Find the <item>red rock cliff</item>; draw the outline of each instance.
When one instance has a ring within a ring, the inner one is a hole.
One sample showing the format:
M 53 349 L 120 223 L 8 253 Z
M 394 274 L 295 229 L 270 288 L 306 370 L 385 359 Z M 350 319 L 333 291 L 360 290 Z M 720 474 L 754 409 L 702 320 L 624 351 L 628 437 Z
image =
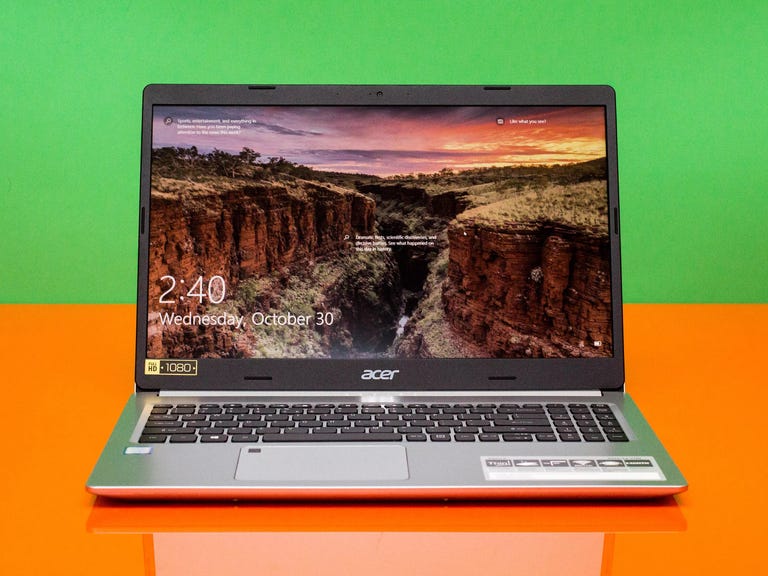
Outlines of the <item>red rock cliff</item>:
M 532 222 L 490 227 L 471 220 L 453 223 L 448 230 L 450 249 L 448 276 L 442 298 L 447 318 L 453 328 L 484 348 L 493 356 L 518 357 L 604 356 L 612 354 L 610 277 L 607 235 L 597 236 L 563 223 Z
M 166 274 L 184 278 L 200 275 L 220 275 L 233 287 L 243 278 L 334 251 L 345 245 L 344 235 L 371 234 L 374 228 L 374 202 L 362 194 L 328 185 L 320 185 L 304 181 L 288 183 L 269 183 L 228 188 L 222 191 L 194 190 L 186 197 L 183 190 L 178 193 L 169 193 L 153 189 L 151 229 L 153 242 L 149 245 L 150 277 L 156 280 Z M 159 297 L 162 285 L 157 280 L 150 285 L 150 300 Z
M 362 194 L 332 185 L 303 181 L 245 183 L 224 179 L 214 185 L 159 178 L 152 190 L 149 292 L 150 314 L 159 309 L 158 300 L 169 283 L 159 281 L 162 276 L 169 275 L 186 282 L 185 286 L 202 274 L 206 279 L 216 274 L 224 278 L 229 294 L 235 289 L 239 281 L 258 273 L 266 273 L 286 265 L 297 264 L 333 252 L 346 244 L 345 235 L 373 234 L 375 202 Z M 158 327 L 151 320 L 148 337 L 150 354 L 168 352 L 161 341 Z M 201 305 L 194 299 L 187 299 L 174 308 L 177 313 L 197 312 Z M 175 337 L 174 331 L 166 329 L 166 339 Z

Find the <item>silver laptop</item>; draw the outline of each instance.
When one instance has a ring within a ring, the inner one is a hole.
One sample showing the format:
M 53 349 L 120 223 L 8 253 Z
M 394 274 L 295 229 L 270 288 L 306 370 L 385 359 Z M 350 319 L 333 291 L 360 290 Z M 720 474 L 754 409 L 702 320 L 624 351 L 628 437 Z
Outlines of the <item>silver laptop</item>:
M 135 388 L 86 486 L 94 494 L 130 498 L 404 498 L 653 497 L 684 491 L 687 483 L 626 392 L 624 383 L 615 95 L 607 86 L 345 86 L 151 85 L 144 90 L 143 114 Z

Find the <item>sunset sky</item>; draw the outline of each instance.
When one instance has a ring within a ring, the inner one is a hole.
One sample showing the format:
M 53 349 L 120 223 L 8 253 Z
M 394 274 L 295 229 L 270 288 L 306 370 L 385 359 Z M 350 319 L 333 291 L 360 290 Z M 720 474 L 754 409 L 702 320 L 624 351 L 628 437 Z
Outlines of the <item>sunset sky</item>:
M 282 156 L 290 161 L 320 170 L 370 174 L 385 176 L 423 172 L 430 173 L 446 168 L 457 170 L 490 166 L 568 163 L 580 162 L 606 156 L 604 112 L 602 107 L 247 107 L 179 107 L 161 106 L 154 109 L 153 147 L 188 147 L 195 145 L 202 154 L 215 148 L 233 153 L 248 147 L 262 154 L 263 158 Z M 228 126 L 230 134 L 210 134 Z M 206 126 L 209 134 L 194 134 L 202 126 Z

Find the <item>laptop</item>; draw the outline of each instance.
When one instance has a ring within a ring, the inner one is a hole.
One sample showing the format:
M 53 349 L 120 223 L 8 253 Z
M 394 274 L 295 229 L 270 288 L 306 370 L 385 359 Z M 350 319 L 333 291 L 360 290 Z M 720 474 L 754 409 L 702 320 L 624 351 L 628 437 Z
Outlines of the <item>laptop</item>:
M 609 86 L 455 86 L 149 85 L 143 97 L 135 388 L 86 485 L 90 493 L 121 498 L 194 499 L 463 498 L 640 498 L 685 491 L 687 483 L 626 391 L 624 381 L 615 94 Z

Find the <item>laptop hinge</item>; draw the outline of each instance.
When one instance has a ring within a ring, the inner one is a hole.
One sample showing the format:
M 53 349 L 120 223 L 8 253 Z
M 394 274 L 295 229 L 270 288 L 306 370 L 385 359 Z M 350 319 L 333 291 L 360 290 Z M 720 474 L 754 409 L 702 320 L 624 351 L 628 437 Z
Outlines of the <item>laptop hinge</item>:
M 325 397 L 331 396 L 344 397 L 360 397 L 367 399 L 384 401 L 388 398 L 419 397 L 429 396 L 452 397 L 561 397 L 600 397 L 603 393 L 599 390 L 574 390 L 518 391 L 477 391 L 473 390 L 459 391 L 410 391 L 406 392 L 392 391 L 302 391 L 269 390 L 257 391 L 215 391 L 207 390 L 203 391 L 185 390 L 173 391 L 166 390 L 158 392 L 158 396 L 165 397 L 179 396 L 184 397 L 273 397 L 277 396 L 288 397 L 306 397 L 310 396 Z

